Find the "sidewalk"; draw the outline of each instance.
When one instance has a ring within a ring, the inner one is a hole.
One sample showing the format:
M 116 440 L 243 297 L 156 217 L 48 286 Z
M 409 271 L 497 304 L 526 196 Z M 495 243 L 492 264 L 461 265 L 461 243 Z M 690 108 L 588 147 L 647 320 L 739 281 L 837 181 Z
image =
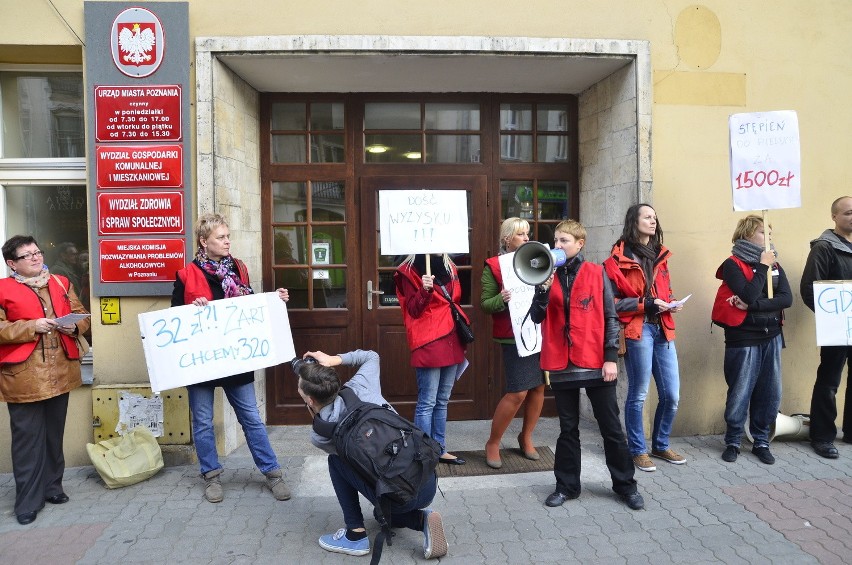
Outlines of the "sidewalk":
M 584 491 L 579 498 L 553 510 L 542 505 L 555 483 L 551 472 L 442 479 L 433 507 L 442 513 L 450 549 L 442 563 L 476 564 L 579 563 L 691 563 L 815 564 L 848 563 L 852 552 L 852 445 L 837 442 L 841 457 L 832 461 L 815 456 L 806 442 L 772 442 L 777 463 L 769 467 L 758 462 L 747 443 L 736 464 L 721 461 L 721 436 L 674 438 L 672 447 L 689 458 L 687 465 L 675 466 L 659 460 L 656 473 L 636 472 L 647 510 L 632 512 L 612 494 L 599 435 L 593 423 L 582 421 Z M 206 502 L 196 467 L 168 467 L 148 481 L 124 489 L 106 490 L 92 467 L 68 468 L 63 483 L 72 501 L 60 506 L 47 505 L 32 525 L 20 526 L 13 515 L 14 482 L 11 474 L 0 474 L 0 561 L 5 564 L 59 564 L 170 563 L 212 564 L 369 563 L 369 559 L 329 553 L 318 546 L 316 538 L 344 526 L 329 482 L 324 455 L 308 443 L 308 427 L 270 427 L 270 436 L 294 495 L 290 501 L 276 502 L 244 446 L 223 460 L 225 500 L 217 505 Z M 490 423 L 483 421 L 448 423 L 450 450 L 483 450 Z M 399 529 L 393 546 L 385 548 L 382 563 L 423 563 L 421 533 Z M 545 417 L 535 432 L 536 444 L 555 446 L 559 422 Z M 517 419 L 504 437 L 509 448 L 520 427 Z M 377 531 L 366 501 L 363 509 L 371 536 Z

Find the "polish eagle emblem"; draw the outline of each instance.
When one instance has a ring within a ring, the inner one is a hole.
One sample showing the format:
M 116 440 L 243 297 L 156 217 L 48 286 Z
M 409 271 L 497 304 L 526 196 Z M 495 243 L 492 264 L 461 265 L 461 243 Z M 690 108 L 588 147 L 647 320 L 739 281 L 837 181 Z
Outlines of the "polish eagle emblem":
M 118 35 L 118 43 L 122 53 L 121 59 L 124 64 L 142 65 L 152 64 L 156 53 L 154 50 L 156 43 L 156 38 L 152 24 L 145 24 L 135 23 L 130 27 L 122 27 Z

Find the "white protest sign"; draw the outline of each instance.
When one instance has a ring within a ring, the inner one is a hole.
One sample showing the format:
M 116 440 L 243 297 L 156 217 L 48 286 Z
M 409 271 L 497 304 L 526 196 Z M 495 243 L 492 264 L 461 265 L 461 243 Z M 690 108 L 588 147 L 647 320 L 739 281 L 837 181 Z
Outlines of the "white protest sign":
M 515 273 L 513 266 L 514 252 L 499 256 L 500 269 L 503 282 L 503 288 L 511 292 L 511 298 L 508 303 L 510 316 L 519 357 L 526 357 L 541 351 L 541 329 L 540 324 L 535 324 L 527 315 L 533 299 L 535 288 L 521 281 Z
M 818 346 L 847 346 L 852 345 L 852 281 L 818 281 L 813 283 L 814 297 L 814 308 L 816 319 L 816 337 Z
M 276 292 L 271 292 L 213 301 L 203 307 L 188 305 L 139 314 L 139 321 L 147 367 L 152 390 L 158 392 L 276 365 L 290 361 L 295 353 L 286 307 Z
M 734 211 L 764 210 L 801 207 L 801 169 L 798 119 L 795 111 L 775 111 L 771 112 L 732 114 L 729 119 L 730 147 L 730 165 Z
M 382 255 L 398 255 L 440 253 L 469 253 L 467 201 L 466 191 L 461 190 L 379 190 L 380 246 Z

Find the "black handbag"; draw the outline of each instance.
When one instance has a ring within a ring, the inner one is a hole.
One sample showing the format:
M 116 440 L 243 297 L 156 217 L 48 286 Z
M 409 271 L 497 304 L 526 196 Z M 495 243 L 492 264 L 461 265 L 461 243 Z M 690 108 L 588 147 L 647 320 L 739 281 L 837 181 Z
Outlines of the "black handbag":
M 471 327 L 459 310 L 453 301 L 451 297 L 443 285 L 438 285 L 441 289 L 445 298 L 448 300 L 453 317 L 457 334 L 462 344 L 472 343 L 474 340 L 474 335 Z

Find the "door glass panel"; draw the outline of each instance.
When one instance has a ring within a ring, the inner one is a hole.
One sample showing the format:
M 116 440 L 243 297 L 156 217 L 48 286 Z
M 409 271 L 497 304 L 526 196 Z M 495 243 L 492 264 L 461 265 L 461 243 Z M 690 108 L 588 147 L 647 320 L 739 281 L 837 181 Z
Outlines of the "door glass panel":
M 533 218 L 533 181 L 501 181 L 501 219 L 512 217 L 517 217 L 529 220 Z
M 291 226 L 287 227 L 278 227 L 274 228 L 274 247 L 273 252 L 275 265 L 307 264 L 305 249 L 305 242 L 307 237 L 305 226 Z
M 480 110 L 478 104 L 452 103 L 427 103 L 425 106 L 425 128 L 433 130 L 480 130 Z
M 421 128 L 420 103 L 367 103 L 365 106 L 365 116 L 364 129 L 412 129 L 417 130 Z
M 289 300 L 287 304 L 288 308 L 309 308 L 308 295 L 308 269 L 275 269 L 275 288 L 287 288 L 289 292 Z
M 345 183 L 342 181 L 313 181 L 311 184 L 312 200 L 312 217 L 313 221 L 343 221 L 345 218 Z
M 311 130 L 344 130 L 344 105 L 341 103 L 314 103 L 310 105 L 311 113 Z
M 567 131 L 568 127 L 568 109 L 567 105 L 555 104 L 537 104 L 537 124 L 536 129 L 539 131 Z
M 273 103 L 271 110 L 271 129 L 276 130 L 299 130 L 304 131 L 306 128 L 306 105 L 303 103 Z
M 313 269 L 314 282 L 313 289 L 313 308 L 346 308 L 346 292 L 345 269 L 338 268 L 336 269 Z
M 501 104 L 500 109 L 500 129 L 512 131 L 532 131 L 532 104 L 518 104 L 512 103 L 510 104 Z
M 272 135 L 272 162 L 277 163 L 306 163 L 306 135 Z
M 426 163 L 471 163 L 479 162 L 480 154 L 480 136 L 476 135 L 426 135 Z
M 556 163 L 569 163 L 568 144 L 568 136 L 558 135 L 539 135 L 537 138 L 537 162 Z
M 325 134 L 311 134 L 311 163 L 341 163 L 345 162 L 345 156 L 344 139 L 343 135 Z
M 4 114 L 2 133 L 3 158 L 68 158 L 85 156 L 83 96 L 83 81 L 81 73 L 51 73 L 46 75 L 12 72 L 0 72 L 0 101 Z
M 409 135 L 389 135 L 367 134 L 365 138 L 365 163 L 402 163 L 421 162 L 421 136 L 417 134 Z
M 306 186 L 306 182 L 272 182 L 273 204 L 273 208 L 272 219 L 274 223 L 285 222 L 304 221 L 304 217 Z
M 532 162 L 532 158 L 533 154 L 532 149 L 532 135 L 501 135 L 501 161 L 528 162 Z
M 399 303 L 396 293 L 396 289 L 393 277 L 395 272 L 396 271 L 383 271 L 379 273 L 378 290 L 383 291 L 384 294 L 374 296 L 374 305 L 376 302 L 381 306 L 389 306 L 398 307 Z M 394 259 L 391 257 L 382 257 L 382 259 Z M 385 266 L 383 263 L 381 266 Z
M 311 263 L 315 268 L 317 265 L 342 264 L 346 264 L 345 249 L 346 251 L 345 239 L 346 235 L 345 230 L 345 226 L 335 226 L 323 225 L 313 227 L 312 247 L 311 254 Z
M 567 194 L 568 196 L 569 183 L 566 181 L 540 181 L 538 184 L 538 219 L 543 220 L 560 220 L 567 219 L 569 211 Z

